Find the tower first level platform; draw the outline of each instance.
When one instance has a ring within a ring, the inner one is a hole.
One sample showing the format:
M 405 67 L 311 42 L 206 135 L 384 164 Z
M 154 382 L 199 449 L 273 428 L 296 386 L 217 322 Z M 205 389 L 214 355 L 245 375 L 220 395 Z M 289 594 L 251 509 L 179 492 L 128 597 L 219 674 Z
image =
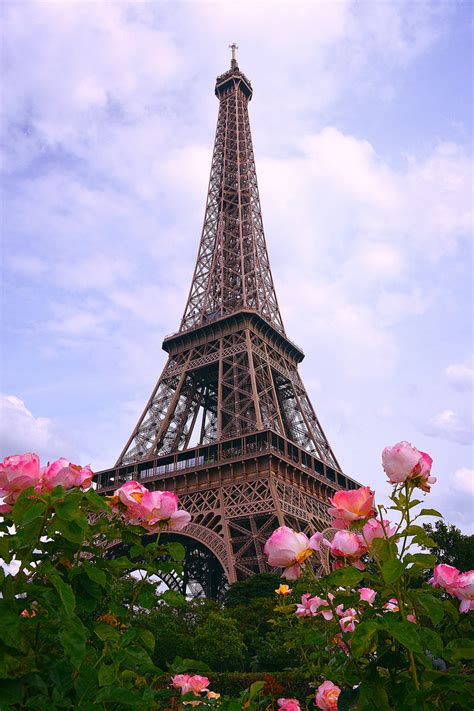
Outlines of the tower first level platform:
M 192 514 L 192 521 L 180 535 L 202 543 L 211 551 L 222 567 L 228 583 L 259 573 L 269 571 L 263 551 L 263 547 L 271 532 L 279 525 L 287 525 L 310 534 L 317 530 L 323 530 L 331 523 L 326 511 L 329 499 L 337 489 L 355 489 L 359 484 L 272 430 L 264 430 L 257 433 L 199 446 L 182 451 L 104 470 L 95 475 L 98 491 L 109 495 L 125 482 L 134 479 L 151 489 L 174 491 L 179 497 L 181 506 Z

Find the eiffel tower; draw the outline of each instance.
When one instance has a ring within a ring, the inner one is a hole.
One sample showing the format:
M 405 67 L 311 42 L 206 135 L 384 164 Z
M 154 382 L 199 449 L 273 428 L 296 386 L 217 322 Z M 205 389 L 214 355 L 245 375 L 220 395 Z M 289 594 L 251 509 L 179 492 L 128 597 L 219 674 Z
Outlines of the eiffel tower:
M 174 534 L 187 548 L 183 580 L 167 579 L 169 586 L 189 588 L 190 583 L 207 596 L 218 598 L 227 584 L 268 570 L 262 548 L 274 528 L 284 524 L 308 533 L 326 528 L 330 522 L 326 513 L 327 499 L 339 488 L 356 488 L 358 484 L 343 474 L 314 411 L 297 369 L 305 354 L 286 335 L 277 300 L 265 241 L 248 113 L 253 91 L 250 81 L 239 69 L 233 44 L 230 69 L 217 78 L 215 88 L 219 109 L 203 228 L 191 288 L 178 332 L 165 338 L 162 346 L 168 355 L 166 365 L 137 424 L 113 468 L 97 473 L 98 491 L 108 493 L 132 478 L 152 489 L 171 490 L 179 495 L 180 505 L 192 514 L 192 521 L 181 534 Z

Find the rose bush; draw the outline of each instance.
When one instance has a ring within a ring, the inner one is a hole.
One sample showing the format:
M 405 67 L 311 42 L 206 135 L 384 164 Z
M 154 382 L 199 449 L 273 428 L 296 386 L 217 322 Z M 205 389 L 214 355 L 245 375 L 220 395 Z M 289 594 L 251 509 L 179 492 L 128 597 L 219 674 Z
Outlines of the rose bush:
M 431 474 L 432 458 L 405 441 L 384 449 L 382 456 L 383 467 L 394 487 L 390 507 L 375 506 L 374 495 L 367 486 L 334 495 L 327 513 L 333 517 L 332 526 L 320 538 L 320 551 L 326 551 L 318 562 L 316 547 L 305 556 L 294 576 L 293 595 L 278 599 L 277 610 L 293 633 L 286 646 L 300 652 L 317 685 L 316 708 L 333 710 L 356 709 L 361 711 L 399 709 L 470 709 L 473 705 L 472 687 L 467 683 L 474 655 L 471 621 L 466 613 L 474 607 L 474 571 L 462 572 L 450 565 L 437 565 L 434 556 L 419 552 L 421 546 L 429 547 L 433 543 L 417 520 L 424 516 L 441 517 L 436 510 L 419 507 L 423 502 L 415 497 L 417 488 L 428 494 L 436 480 Z M 327 574 L 317 578 L 314 573 L 314 563 L 325 565 Z M 279 560 L 278 539 L 273 538 L 272 560 Z M 426 571 L 434 568 L 433 577 L 426 583 Z
M 335 526 L 310 537 L 284 526 L 274 531 L 264 547 L 269 561 L 294 582 L 273 587 L 276 604 L 270 630 L 260 642 L 266 659 L 278 655 L 301 673 L 305 683 L 289 692 L 259 680 L 237 698 L 228 698 L 209 681 L 213 673 L 203 662 L 177 658 L 164 669 L 156 665 L 155 647 L 167 632 L 151 624 L 155 611 L 165 615 L 169 601 L 178 602 L 177 592 L 157 592 L 157 581 L 162 574 L 181 573 L 185 550 L 178 542 L 166 542 L 166 531 L 181 531 L 190 519 L 173 492 L 150 492 L 138 482 L 126 482 L 106 499 L 91 489 L 92 471 L 61 459 L 42 468 L 36 454 L 7 457 L 0 466 L 0 510 L 4 517 L 0 524 L 1 589 L 0 610 L 0 696 L 2 709 L 155 709 L 217 708 L 229 711 L 287 709 L 371 710 L 440 708 L 451 711 L 472 708 L 473 702 L 468 682 L 473 655 L 471 611 L 474 605 L 474 571 L 462 571 L 419 551 L 433 543 L 418 521 L 423 516 L 440 516 L 434 509 L 418 508 L 417 488 L 426 494 L 433 483 L 430 457 L 405 442 L 383 451 L 383 465 L 394 485 L 390 507 L 376 506 L 374 493 L 366 486 L 352 492 L 337 492 L 329 503 Z M 197 650 L 210 646 L 216 629 L 238 631 L 235 621 L 211 615 L 196 630 Z M 244 620 L 244 605 L 230 609 Z M 268 610 L 267 605 L 254 600 L 255 610 Z M 317 578 L 315 568 L 325 566 L 325 574 Z

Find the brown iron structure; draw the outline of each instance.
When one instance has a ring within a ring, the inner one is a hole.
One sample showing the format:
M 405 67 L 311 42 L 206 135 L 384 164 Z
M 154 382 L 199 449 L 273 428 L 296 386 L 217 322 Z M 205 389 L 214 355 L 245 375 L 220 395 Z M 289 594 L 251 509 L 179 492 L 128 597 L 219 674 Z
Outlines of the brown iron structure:
M 305 354 L 286 335 L 274 288 L 264 234 L 247 106 L 253 92 L 249 79 L 239 70 L 233 44 L 231 68 L 217 79 L 215 91 L 220 103 L 203 229 L 193 279 L 179 331 L 163 340 L 163 348 L 168 354 L 168 361 L 132 434 L 112 469 L 97 474 L 98 491 L 109 493 L 126 480 L 137 479 L 150 488 L 176 491 L 181 505 L 192 514 L 192 521 L 178 537 L 188 545 L 184 580 L 166 581 L 178 587 L 194 584 L 207 595 L 218 598 L 226 584 L 268 570 L 262 547 L 273 529 L 284 524 L 306 532 L 325 529 L 330 523 L 326 513 L 327 500 L 338 488 L 356 488 L 358 484 L 344 475 L 321 427 L 297 370 Z

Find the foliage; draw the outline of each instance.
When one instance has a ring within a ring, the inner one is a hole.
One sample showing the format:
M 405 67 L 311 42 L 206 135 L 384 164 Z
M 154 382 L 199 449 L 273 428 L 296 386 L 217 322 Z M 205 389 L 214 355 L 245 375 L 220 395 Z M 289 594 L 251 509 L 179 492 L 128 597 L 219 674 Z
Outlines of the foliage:
M 234 620 L 217 613 L 211 613 L 204 624 L 198 627 L 193 639 L 194 656 L 200 659 L 216 671 L 228 670 L 233 671 L 243 670 L 246 658 L 247 649 L 242 634 Z
M 464 535 L 455 525 L 447 525 L 444 521 L 438 520 L 434 526 L 431 524 L 424 524 L 423 527 L 429 537 L 431 538 L 435 545 L 428 545 L 424 547 L 436 556 L 438 563 L 445 563 L 456 567 L 462 570 L 470 570 L 474 568 L 474 535 Z
M 0 553 L 6 564 L 18 560 L 19 568 L 17 575 L 2 575 L 0 608 L 1 640 L 0 692 L 3 708 L 14 707 L 41 709 L 59 708 L 98 709 L 117 704 L 149 709 L 156 695 L 153 686 L 154 679 L 162 673 L 153 660 L 155 637 L 136 619 L 135 611 L 148 609 L 155 604 L 155 586 L 149 578 L 160 569 L 180 571 L 180 551 L 175 548 L 171 551 L 157 540 L 150 544 L 142 545 L 143 529 L 125 523 L 118 517 L 111 517 L 104 499 L 91 490 L 84 492 L 77 488 L 65 490 L 60 486 L 49 492 L 37 493 L 31 488 L 21 492 L 12 510 L 1 524 Z M 128 584 L 122 579 L 137 568 L 137 560 L 143 575 L 138 584 Z M 121 541 L 123 554 L 114 558 L 106 554 L 108 546 Z M 129 605 L 123 605 L 123 598 L 129 594 Z M 120 579 L 123 585 L 113 585 Z
M 280 576 L 274 573 L 262 573 L 255 575 L 248 579 L 236 582 L 230 585 L 225 597 L 224 603 L 225 607 L 230 608 L 246 604 L 251 600 L 255 598 L 269 598 L 273 599 L 275 590 L 280 585 Z

